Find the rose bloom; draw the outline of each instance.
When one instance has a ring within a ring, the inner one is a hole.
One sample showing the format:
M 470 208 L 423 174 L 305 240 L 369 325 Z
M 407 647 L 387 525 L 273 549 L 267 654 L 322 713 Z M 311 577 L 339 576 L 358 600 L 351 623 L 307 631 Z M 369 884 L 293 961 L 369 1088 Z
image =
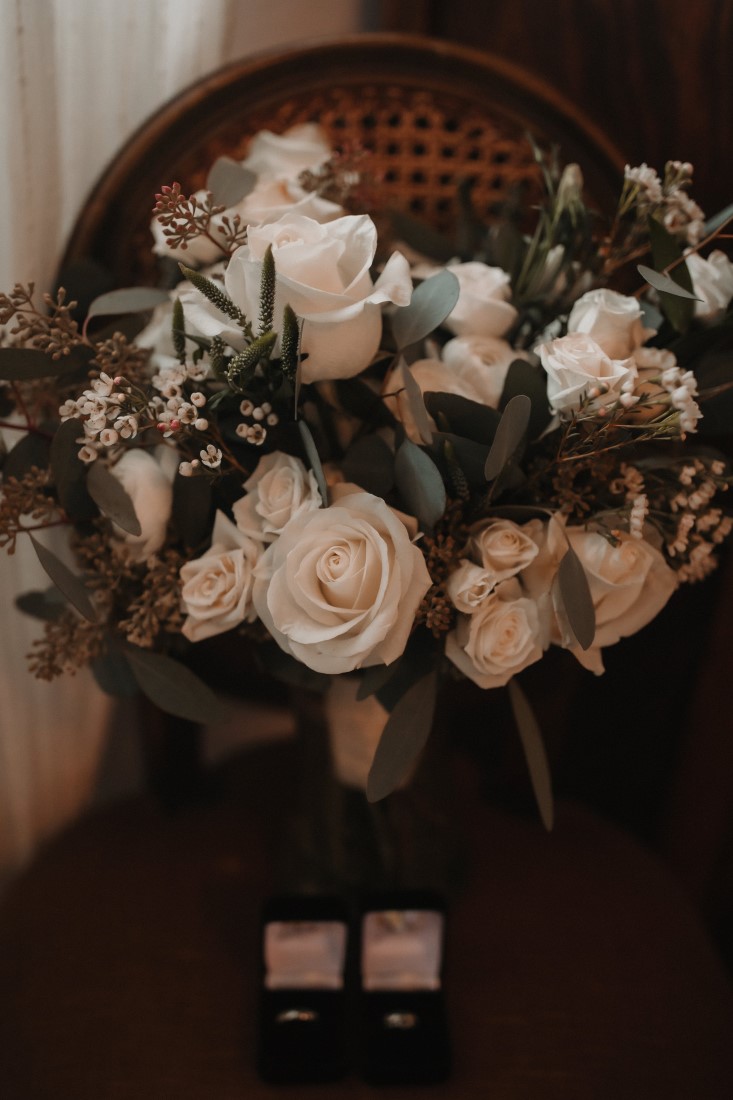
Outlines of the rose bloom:
M 492 267 L 478 261 L 463 263 L 451 263 L 446 266 L 457 277 L 460 288 L 459 299 L 454 309 L 445 321 L 445 326 L 457 336 L 470 335 L 496 337 L 502 337 L 516 321 L 517 312 L 508 300 L 511 295 L 509 275 L 500 268 Z
M 130 498 L 141 527 L 141 535 L 135 536 L 114 525 L 116 532 L 122 538 L 124 546 L 133 561 L 142 562 L 159 550 L 165 541 L 167 526 L 171 513 L 173 497 L 172 484 L 178 464 L 177 453 L 171 448 L 161 445 L 152 453 L 141 448 L 127 449 L 110 471 L 120 483 Z
M 547 630 L 541 619 L 539 607 L 534 601 L 524 596 L 517 580 L 513 578 L 502 583 L 477 608 L 473 614 L 459 617 L 457 627 L 446 636 L 446 656 L 470 679 L 483 689 L 503 686 L 515 675 L 542 657 L 542 638 L 547 635 Z
M 457 568 L 450 573 L 446 586 L 447 593 L 451 601 L 458 611 L 467 614 L 472 614 L 493 590 L 496 582 L 492 572 L 466 559 L 461 559 Z
M 194 642 L 228 631 L 244 621 L 253 621 L 256 617 L 252 602 L 253 575 L 255 567 L 262 553 L 262 546 L 240 532 L 220 510 L 216 515 L 212 535 L 212 545 L 201 557 L 185 563 L 180 569 L 182 607 L 187 616 L 182 628 L 184 636 Z
M 695 316 L 702 321 L 709 322 L 717 321 L 727 308 L 733 296 L 733 264 L 721 250 L 714 250 L 706 260 L 697 253 L 693 253 L 685 258 L 692 279 L 694 293 L 700 300 L 695 303 Z
M 294 180 L 305 170 L 317 168 L 331 157 L 332 151 L 326 134 L 322 127 L 315 123 L 301 123 L 293 126 L 280 135 L 268 130 L 259 131 L 251 140 L 243 166 L 254 173 L 261 179 L 267 179 L 288 177 Z
M 280 647 L 311 669 L 328 674 L 348 672 L 360 667 L 395 661 L 403 652 L 419 604 L 432 583 L 423 557 L 401 519 L 380 498 L 348 487 L 331 507 L 303 513 L 292 519 L 265 553 L 256 572 L 253 600 L 259 617 Z
M 624 360 L 654 334 L 654 330 L 645 329 L 642 322 L 642 312 L 637 299 L 604 288 L 589 291 L 576 301 L 569 316 L 567 328 L 569 333 L 575 332 L 591 336 L 611 360 Z
M 625 384 L 633 383 L 636 376 L 636 368 L 633 359 L 614 360 L 609 357 L 592 337 L 579 333 L 572 333 L 541 345 L 537 349 L 547 376 L 547 394 L 550 405 L 554 412 L 574 411 L 580 408 L 582 400 L 588 389 L 604 384 L 607 390 L 595 401 L 602 404 L 612 403 L 620 395 Z
M 252 475 L 244 484 L 247 494 L 235 502 L 232 509 L 236 525 L 241 532 L 254 539 L 269 542 L 277 538 L 290 520 L 304 512 L 320 508 L 322 502 L 315 476 L 297 457 L 276 451 L 263 457 Z
M 528 531 L 509 520 L 493 520 L 471 537 L 470 546 L 473 556 L 493 578 L 495 584 L 515 575 L 528 566 L 537 557 L 538 547 L 532 536 L 536 530 L 534 525 Z
M 271 245 L 276 267 L 275 326 L 280 326 L 284 306 L 288 303 L 303 322 L 301 350 L 309 356 L 303 363 L 303 382 L 352 377 L 365 369 L 378 349 L 382 330 L 381 303 L 390 302 L 403 307 L 411 302 L 412 284 L 407 262 L 398 251 L 391 256 L 375 285 L 369 273 L 377 245 L 376 227 L 367 215 L 346 216 L 322 225 L 302 215 L 286 215 L 273 223 L 249 229 L 248 244 L 236 250 L 227 267 L 224 286 L 227 293 L 251 320 L 258 318 L 262 259 Z M 200 295 L 180 295 L 192 324 L 207 336 L 221 335 L 236 348 L 243 347 L 241 330 Z
M 661 553 L 643 539 L 636 539 L 625 533 L 619 534 L 620 544 L 614 547 L 602 534 L 571 526 L 566 528 L 568 537 L 586 572 L 596 615 L 596 631 L 593 646 L 585 652 L 576 646 L 573 651 L 581 664 L 598 674 L 603 672 L 601 649 L 637 632 L 660 612 L 677 586 L 676 574 L 666 563 Z

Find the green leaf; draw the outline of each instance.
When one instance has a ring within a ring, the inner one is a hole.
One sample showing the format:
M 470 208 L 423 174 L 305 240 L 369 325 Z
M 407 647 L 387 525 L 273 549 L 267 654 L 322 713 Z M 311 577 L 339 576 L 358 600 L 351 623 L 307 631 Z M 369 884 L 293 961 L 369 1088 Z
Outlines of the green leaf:
M 312 435 L 310 429 L 305 421 L 302 418 L 298 420 L 298 427 L 307 457 L 316 479 L 322 501 L 322 506 L 326 507 L 328 503 L 328 489 L 320 458 Z
M 356 694 L 357 701 L 361 701 L 376 693 L 387 684 L 395 672 L 395 665 L 399 664 L 399 660 L 389 665 L 374 665 L 364 670 Z
M 211 193 L 214 203 L 228 209 L 236 205 L 251 192 L 257 181 L 257 176 L 238 162 L 227 156 L 223 156 L 216 159 L 209 172 L 206 182 L 206 190 Z
M 357 484 L 370 493 L 385 498 L 394 485 L 394 475 L 395 457 L 391 449 L 380 436 L 372 434 L 360 437 L 349 447 L 343 460 L 342 469 L 346 480 Z
M 488 482 L 498 477 L 514 454 L 526 434 L 532 407 L 530 398 L 524 394 L 518 394 L 507 403 L 497 429 L 487 458 L 484 473 Z
M 73 418 L 63 422 L 56 431 L 51 444 L 50 457 L 50 466 L 59 501 L 69 518 L 76 521 L 88 520 L 97 515 L 97 508 L 87 490 L 86 483 L 88 468 L 78 457 L 80 445 L 77 440 L 83 436 L 83 426 L 80 420 Z
M 437 675 L 434 671 L 410 687 L 396 705 L 389 716 L 376 751 L 368 777 L 366 793 L 369 802 L 378 802 L 397 788 L 409 774 L 426 743 L 432 727 L 437 693 Z
M 732 203 L 706 221 L 702 233 L 702 238 L 704 239 L 717 232 L 728 224 L 733 218 L 733 205 Z
M 38 349 L 5 347 L 0 349 L 0 380 L 9 381 L 27 381 L 45 378 L 61 377 L 86 367 L 91 357 L 90 349 L 79 347 L 72 348 L 69 354 L 54 360 L 50 354 Z
M 532 440 L 537 439 L 550 422 L 552 415 L 547 397 L 546 375 L 543 369 L 523 359 L 517 359 L 510 364 L 505 380 L 499 407 L 502 412 L 512 398 L 523 393 L 531 400 L 531 409 L 527 431 L 528 438 Z
M 84 618 L 93 623 L 98 621 L 97 613 L 91 601 L 90 594 L 79 577 L 72 573 L 70 569 L 51 551 L 41 544 L 31 533 L 30 538 L 41 566 L 60 591 Z
M 434 445 L 432 451 L 433 455 L 445 457 L 445 450 L 446 444 L 451 448 L 458 463 L 469 483 L 479 489 L 485 491 L 485 483 L 484 470 L 489 451 L 488 446 L 452 433 L 441 433 L 434 433 Z
M 416 517 L 421 527 L 429 532 L 443 515 L 446 507 L 446 491 L 441 474 L 434 462 L 420 447 L 405 438 L 397 451 L 395 462 L 395 481 L 407 511 Z
M 20 479 L 33 467 L 44 469 L 48 468 L 50 449 L 51 445 L 50 440 L 36 433 L 29 433 L 20 437 L 8 452 L 3 462 L 3 477 L 8 478 L 12 477 Z
M 671 235 L 661 223 L 653 218 L 647 220 L 655 275 L 673 264 L 676 264 L 671 274 L 672 281 L 692 295 L 693 285 L 689 270 L 684 262 L 680 262 L 682 255 L 682 249 L 677 239 Z M 660 297 L 660 305 L 665 315 L 677 332 L 687 332 L 694 313 L 694 305 L 692 300 L 682 298 L 675 294 L 663 292 Z M 645 272 L 650 270 L 645 268 L 641 273 L 642 277 L 646 278 Z
M 163 302 L 169 301 L 169 295 L 168 291 L 152 287 L 131 287 L 115 290 L 97 297 L 90 305 L 87 317 L 119 315 L 131 314 L 151 310 Z
M 100 511 L 125 531 L 134 536 L 139 536 L 142 531 L 132 500 L 120 482 L 99 459 L 90 466 L 87 478 L 87 489 Z
M 668 294 L 677 297 L 699 301 L 700 299 L 680 285 L 669 276 L 655 271 L 644 265 L 637 265 L 637 269 L 644 279 L 655 289 L 661 293 Z
M 115 697 L 128 698 L 137 695 L 139 688 L 129 663 L 117 647 L 90 662 L 91 671 L 98 686 L 107 694 Z
M 550 772 L 540 729 L 530 704 L 515 677 L 508 682 L 508 691 L 513 714 L 526 760 L 533 789 L 543 824 L 549 832 L 553 826 L 554 810 Z
M 456 306 L 460 291 L 458 280 L 452 272 L 444 270 L 420 284 L 414 291 L 409 305 L 397 310 L 392 319 L 392 332 L 398 348 L 403 349 L 423 339 L 439 327 Z
M 428 411 L 440 428 L 488 447 L 493 439 L 501 419 L 501 414 L 494 409 L 459 395 L 440 392 L 426 392 L 425 403 Z
M 595 610 L 586 573 L 572 546 L 568 545 L 566 552 L 561 561 L 558 570 L 558 582 L 568 624 L 581 648 L 586 651 L 593 644 L 596 628 Z
M 269 244 L 263 258 L 260 285 L 259 332 L 260 336 L 271 331 L 273 327 L 276 281 L 276 269 L 272 246 Z
M 399 366 L 409 409 L 422 443 L 429 445 L 432 441 L 432 430 L 429 417 L 421 389 L 405 360 L 401 358 Z
M 131 645 L 125 645 L 124 653 L 131 666 L 132 673 L 141 691 L 162 710 L 190 721 L 205 724 L 221 720 L 227 716 L 229 709 L 200 678 L 184 665 L 170 657 Z
M 57 587 L 53 586 L 45 590 L 32 590 L 18 596 L 15 600 L 15 606 L 22 612 L 34 618 L 44 621 L 55 621 L 66 606 L 66 601 Z

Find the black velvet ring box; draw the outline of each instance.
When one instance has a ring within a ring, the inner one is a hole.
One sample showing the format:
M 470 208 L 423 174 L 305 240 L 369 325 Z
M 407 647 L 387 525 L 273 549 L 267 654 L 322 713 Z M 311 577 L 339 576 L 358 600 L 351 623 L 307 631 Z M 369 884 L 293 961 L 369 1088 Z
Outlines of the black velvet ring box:
M 272 1083 L 326 1082 L 340 1079 L 346 1072 L 346 1040 L 344 974 L 346 959 L 348 911 L 340 899 L 322 896 L 284 896 L 270 899 L 264 908 L 262 926 L 262 978 L 260 1002 L 258 1069 L 262 1079 Z
M 362 1077 L 371 1084 L 428 1084 L 445 1080 L 450 1071 L 451 1059 L 442 974 L 443 970 L 445 929 L 445 902 L 441 895 L 431 892 L 403 891 L 370 896 L 363 901 L 361 921 L 361 1005 Z

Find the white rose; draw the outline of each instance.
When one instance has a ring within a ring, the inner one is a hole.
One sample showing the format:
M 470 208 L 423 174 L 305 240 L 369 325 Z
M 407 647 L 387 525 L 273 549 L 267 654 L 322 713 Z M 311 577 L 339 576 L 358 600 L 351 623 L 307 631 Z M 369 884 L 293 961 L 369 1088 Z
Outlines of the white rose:
M 321 506 L 321 498 L 314 474 L 296 457 L 277 451 L 263 457 L 252 475 L 244 484 L 247 494 L 235 502 L 232 509 L 237 528 L 243 533 L 254 539 L 270 542 L 277 538 L 290 519 Z
M 141 535 L 135 536 L 115 527 L 133 561 L 142 562 L 159 550 L 165 541 L 167 526 L 171 513 L 173 497 L 172 484 L 178 462 L 177 453 L 171 448 L 162 445 L 152 453 L 140 448 L 127 449 L 110 471 L 130 497 L 141 528 Z
M 187 562 L 181 567 L 180 576 L 183 583 L 181 594 L 182 606 L 187 615 L 181 631 L 190 641 L 196 642 L 232 629 L 244 621 L 253 621 L 256 617 L 252 602 L 253 575 L 255 567 L 262 553 L 262 547 L 240 532 L 222 512 L 217 512 L 212 533 L 212 545 L 200 558 Z
M 319 222 L 327 222 L 343 215 L 344 211 L 340 205 L 320 197 L 314 192 L 305 191 L 296 181 L 283 179 L 277 180 L 266 180 L 259 181 L 234 212 L 239 214 L 242 221 L 249 226 L 274 222 L 286 214 L 299 214 Z
M 643 539 L 636 539 L 625 533 L 619 534 L 620 544 L 615 547 L 599 533 L 572 526 L 566 528 L 568 537 L 586 572 L 596 615 L 596 630 L 593 646 L 584 652 L 577 647 L 572 650 L 582 664 L 599 675 L 603 670 L 601 649 L 637 632 L 660 612 L 677 586 L 676 574 L 666 563 L 661 553 Z
M 642 322 L 642 313 L 639 303 L 636 299 L 605 288 L 590 290 L 576 301 L 569 316 L 567 326 L 569 334 L 575 332 L 591 336 L 610 359 L 617 360 L 626 359 L 649 338 L 655 334 L 655 330 L 645 329 Z
M 686 263 L 692 279 L 694 293 L 701 301 L 695 302 L 695 316 L 703 321 L 710 322 L 718 320 L 728 306 L 733 296 L 733 264 L 721 250 L 714 250 L 706 260 L 697 253 L 693 253 L 686 257 Z
M 513 579 L 504 582 L 478 606 L 471 616 L 460 616 L 456 628 L 446 636 L 446 656 L 470 679 L 484 689 L 503 686 L 516 674 L 542 657 L 541 639 L 547 632 L 541 621 L 539 606 L 532 600 L 521 595 L 520 583 Z
M 617 360 L 610 359 L 592 337 L 579 333 L 572 333 L 541 345 L 537 349 L 548 379 L 547 390 L 548 399 L 553 411 L 560 412 L 579 409 L 583 397 L 590 388 L 599 388 L 602 392 L 597 402 L 603 404 L 611 403 L 620 395 L 625 384 L 633 382 L 636 377 L 636 368 L 633 359 Z
M 471 615 L 493 590 L 496 583 L 493 573 L 466 559 L 462 559 L 457 567 L 450 575 L 446 584 L 446 591 L 451 601 L 458 611 Z
M 331 158 L 332 151 L 326 134 L 322 127 L 315 123 L 296 124 L 280 135 L 267 130 L 261 131 L 252 138 L 243 166 L 261 178 L 275 178 L 288 177 L 295 179 L 304 170 L 316 168 Z
M 517 317 L 517 312 L 508 300 L 511 295 L 509 275 L 500 268 L 492 267 L 478 261 L 465 263 L 451 263 L 446 266 L 458 278 L 460 293 L 457 305 L 445 321 L 445 326 L 457 336 L 470 335 L 501 337 L 510 329 Z
M 432 583 L 422 554 L 412 542 L 405 526 L 381 498 L 359 491 L 342 495 L 336 505 L 295 516 L 266 551 L 256 575 L 253 597 L 258 615 L 279 646 L 316 672 L 336 674 L 379 663 L 389 664 L 403 653 L 418 606 Z
M 413 286 L 405 258 L 394 252 L 375 285 L 368 274 L 376 251 L 377 229 L 367 215 L 341 217 L 323 225 L 300 215 L 285 215 L 279 221 L 250 229 L 248 243 L 234 252 L 225 275 L 225 291 L 252 321 L 258 318 L 262 259 L 271 244 L 276 267 L 275 325 L 279 325 L 287 303 L 303 321 L 301 348 L 309 356 L 303 363 L 303 381 L 308 382 L 351 377 L 366 368 L 378 349 L 382 328 L 380 305 L 388 301 L 403 306 L 409 304 Z M 242 334 L 238 326 L 228 321 L 202 295 L 181 295 L 190 322 L 207 336 L 222 335 L 234 346 L 242 348 Z
M 539 548 L 532 536 L 535 530 L 534 526 L 528 531 L 509 520 L 495 520 L 490 522 L 471 538 L 470 546 L 473 556 L 493 578 L 495 584 L 515 575 L 525 568 L 538 556 Z

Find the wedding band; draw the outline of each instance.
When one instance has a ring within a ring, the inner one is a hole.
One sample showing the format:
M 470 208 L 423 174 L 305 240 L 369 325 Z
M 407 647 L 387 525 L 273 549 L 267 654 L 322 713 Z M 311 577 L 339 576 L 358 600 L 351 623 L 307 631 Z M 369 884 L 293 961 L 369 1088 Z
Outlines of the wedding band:
M 417 1014 L 409 1012 L 393 1012 L 386 1014 L 383 1018 L 383 1022 L 387 1028 L 405 1030 L 415 1028 L 419 1022 Z
M 283 1023 L 298 1022 L 304 1022 L 309 1023 L 318 1021 L 319 1013 L 313 1010 L 296 1008 L 282 1011 L 276 1017 L 275 1022 L 279 1024 Z

